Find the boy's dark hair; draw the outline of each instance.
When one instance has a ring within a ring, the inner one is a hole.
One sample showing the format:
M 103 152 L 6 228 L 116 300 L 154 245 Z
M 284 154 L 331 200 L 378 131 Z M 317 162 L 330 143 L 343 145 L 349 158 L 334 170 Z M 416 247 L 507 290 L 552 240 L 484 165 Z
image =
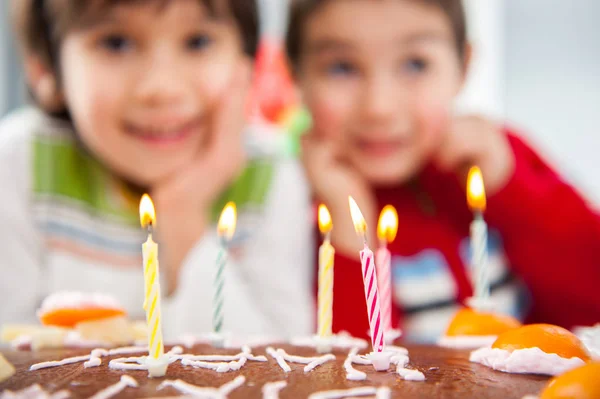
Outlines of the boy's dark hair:
M 12 0 L 12 14 L 14 27 L 22 49 L 27 54 L 36 56 L 49 68 L 57 68 L 56 64 L 60 43 L 68 31 L 73 28 L 83 26 L 97 13 L 105 12 L 113 5 L 147 1 L 161 2 L 165 6 L 170 0 Z M 256 50 L 258 37 L 257 12 L 254 0 L 228 0 L 228 11 L 239 26 L 244 42 L 244 49 L 247 54 L 254 55 Z M 214 14 L 218 16 L 222 13 L 222 7 L 218 7 L 219 0 L 198 0 Z
M 297 65 L 302 49 L 303 30 L 305 26 L 307 18 L 319 7 L 332 0 L 292 0 L 291 19 L 287 39 L 287 49 L 289 58 L 293 65 Z M 465 54 L 467 42 L 466 21 L 463 4 L 462 0 L 414 0 L 437 6 L 444 12 L 450 21 L 453 30 L 457 51 L 462 60 Z

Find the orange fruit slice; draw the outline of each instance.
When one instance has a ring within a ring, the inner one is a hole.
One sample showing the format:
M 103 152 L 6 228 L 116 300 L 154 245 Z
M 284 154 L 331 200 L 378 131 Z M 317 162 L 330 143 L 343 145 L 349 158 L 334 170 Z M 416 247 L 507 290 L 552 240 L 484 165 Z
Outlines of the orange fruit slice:
M 485 336 L 490 335 L 494 336 L 499 335 L 507 331 L 520 327 L 521 323 L 515 318 L 508 316 L 484 312 L 479 312 L 469 308 L 464 308 L 457 312 L 447 329 L 446 336 Z
M 561 327 L 547 324 L 532 324 L 508 331 L 499 336 L 492 346 L 492 347 L 506 350 L 510 352 L 520 349 L 532 348 L 536 347 L 547 353 L 554 353 L 566 359 L 577 357 L 585 361 L 590 361 L 590 355 L 585 347 L 578 337 L 569 331 Z
M 51 310 L 40 315 L 40 321 L 45 325 L 65 327 L 73 328 L 78 323 L 84 321 L 89 321 L 125 315 L 125 311 L 121 309 L 109 308 L 67 308 Z
M 564 374 L 554 378 L 550 381 L 542 392 L 540 399 L 589 399 L 600 398 L 600 362 L 594 362 L 579 367 L 569 371 Z

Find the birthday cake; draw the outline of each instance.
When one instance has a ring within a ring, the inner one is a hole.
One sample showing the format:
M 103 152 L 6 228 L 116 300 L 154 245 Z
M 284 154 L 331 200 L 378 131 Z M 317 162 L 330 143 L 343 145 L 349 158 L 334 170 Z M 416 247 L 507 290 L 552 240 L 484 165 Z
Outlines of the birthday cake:
M 528 394 L 538 394 L 549 378 L 537 375 L 515 375 L 499 372 L 469 361 L 469 352 L 432 346 L 408 346 L 406 351 L 396 347 L 397 355 L 387 372 L 376 372 L 365 357 L 358 354 L 357 349 L 349 350 L 334 349 L 330 354 L 322 355 L 313 348 L 274 343 L 270 346 L 233 349 L 218 349 L 206 344 L 195 345 L 191 347 L 167 347 L 172 358 L 165 377 L 150 379 L 146 370 L 135 370 L 137 356 L 143 356 L 145 348 L 122 348 L 111 351 L 67 350 L 17 351 L 4 351 L 5 358 L 15 366 L 16 373 L 0 385 L 0 397 L 12 398 L 19 392 L 34 392 L 56 398 L 63 397 L 80 398 L 93 396 L 97 399 L 113 397 L 120 398 L 191 396 L 210 398 L 340 398 L 360 396 L 383 398 L 520 398 Z

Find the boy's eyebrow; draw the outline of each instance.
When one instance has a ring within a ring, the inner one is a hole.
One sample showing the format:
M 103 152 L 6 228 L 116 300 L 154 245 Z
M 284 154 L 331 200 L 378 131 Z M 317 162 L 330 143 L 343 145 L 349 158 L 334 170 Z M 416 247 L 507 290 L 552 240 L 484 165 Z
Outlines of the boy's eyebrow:
M 441 33 L 433 31 L 428 32 L 421 32 L 413 34 L 400 40 L 404 44 L 411 44 L 421 42 L 431 42 L 429 41 L 438 42 L 436 41 L 444 42 L 448 40 L 446 36 Z
M 355 46 L 351 41 L 338 38 L 322 38 L 308 43 L 306 50 L 308 54 L 317 54 L 334 50 L 345 50 L 354 48 Z M 430 32 L 420 32 L 399 38 L 396 42 L 404 45 L 408 45 L 423 42 L 445 42 L 449 39 L 441 33 L 432 31 Z
M 126 21 L 129 15 L 119 10 L 112 9 L 108 9 L 97 13 L 93 17 L 92 15 L 83 18 L 82 25 L 89 29 L 90 28 L 96 28 L 101 27 L 104 25 L 113 25 L 115 24 L 122 25 L 125 19 Z M 188 19 L 192 21 L 193 20 L 195 24 L 199 21 L 203 21 L 207 19 L 212 19 L 217 17 L 210 15 L 203 15 L 199 18 L 194 15 L 190 15 Z M 182 24 L 186 22 L 186 20 L 183 20 Z M 157 12 L 161 12 L 161 10 L 157 10 Z
M 333 50 L 348 49 L 355 47 L 352 43 L 340 39 L 326 38 L 317 40 L 308 44 L 306 51 L 312 54 L 316 54 Z

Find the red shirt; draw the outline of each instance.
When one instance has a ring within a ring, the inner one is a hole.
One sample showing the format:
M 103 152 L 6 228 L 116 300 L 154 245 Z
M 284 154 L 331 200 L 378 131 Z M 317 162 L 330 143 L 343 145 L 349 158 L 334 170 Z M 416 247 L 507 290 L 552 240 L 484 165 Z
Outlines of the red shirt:
M 508 131 L 508 138 L 516 159 L 514 175 L 502 190 L 489 198 L 485 218 L 490 228 L 490 244 L 491 258 L 507 264 L 506 272 L 499 271 L 495 283 L 500 301 L 507 302 L 512 295 L 515 305 L 508 311 L 531 322 L 546 322 L 570 328 L 576 325 L 591 325 L 600 321 L 600 217 L 590 209 L 581 196 L 520 139 Z M 409 321 L 429 311 L 435 320 L 435 312 L 445 308 L 453 310 L 473 293 L 467 268 L 469 227 L 474 217 L 467 207 L 464 185 L 454 175 L 444 174 L 428 166 L 418 178 L 418 182 L 376 192 L 379 209 L 388 204 L 395 205 L 399 215 L 399 230 L 395 241 L 389 245 L 392 256 L 394 306 L 392 318 L 394 326 L 410 329 Z M 358 252 L 352 259 L 336 253 L 334 275 L 333 328 L 335 332 L 345 330 L 358 337 L 365 337 L 368 330 L 368 319 Z M 513 294 L 502 296 L 503 285 L 524 283 L 529 300 L 523 301 L 523 292 L 517 289 L 504 291 Z

